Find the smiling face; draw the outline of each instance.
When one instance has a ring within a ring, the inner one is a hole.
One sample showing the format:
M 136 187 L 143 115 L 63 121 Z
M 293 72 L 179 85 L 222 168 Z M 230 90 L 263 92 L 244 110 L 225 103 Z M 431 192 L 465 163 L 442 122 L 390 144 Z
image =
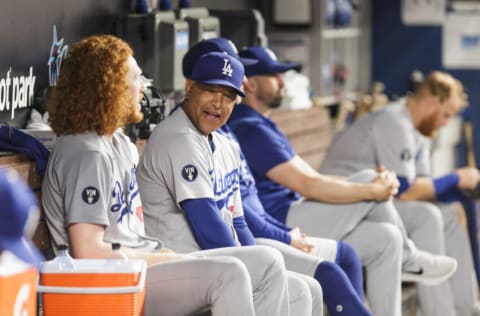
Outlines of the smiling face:
M 196 128 L 204 135 L 207 136 L 212 132 L 224 125 L 230 116 L 237 99 L 237 94 L 232 88 L 224 86 L 199 83 L 188 79 L 185 86 L 186 94 L 185 101 L 182 106 L 183 109 Z

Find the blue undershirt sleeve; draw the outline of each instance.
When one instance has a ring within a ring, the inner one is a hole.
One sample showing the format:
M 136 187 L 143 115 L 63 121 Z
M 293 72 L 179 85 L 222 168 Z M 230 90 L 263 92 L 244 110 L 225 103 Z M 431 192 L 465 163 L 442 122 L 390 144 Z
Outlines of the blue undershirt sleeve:
M 233 219 L 233 225 L 237 234 L 239 240 L 242 246 L 255 245 L 255 239 L 246 222 L 244 216 L 240 216 Z
M 443 176 L 432 179 L 433 187 L 434 187 L 435 195 L 437 199 L 449 191 L 453 188 L 457 187 L 458 183 L 459 183 L 459 179 L 458 175 L 454 172 L 452 172 L 448 174 Z
M 410 184 L 407 178 L 399 176 L 397 176 L 398 180 L 400 184 L 398 191 L 397 196 L 401 195 L 402 193 L 406 191 L 410 188 Z
M 282 222 L 278 220 L 272 216 L 267 212 L 265 212 L 265 220 L 269 223 L 273 225 L 282 230 L 289 231 L 293 229 Z
M 441 177 L 436 178 L 432 179 L 432 182 L 434 187 L 436 199 L 437 201 L 446 203 L 463 201 L 466 197 L 464 195 L 458 187 L 459 177 L 454 171 L 448 174 Z
M 285 243 L 290 244 L 291 240 L 290 236 L 288 232 L 277 227 L 269 223 L 254 208 L 255 206 L 248 202 L 248 200 L 244 200 L 243 203 L 244 215 L 250 229 L 255 237 L 260 238 L 267 238 L 277 240 Z
M 201 249 L 205 250 L 223 247 L 237 246 L 237 244 L 232 233 L 223 220 L 214 200 L 210 198 L 203 198 L 199 199 L 190 199 L 180 202 L 180 206 L 184 211 L 188 220 L 194 236 Z
M 465 195 L 462 192 L 457 186 L 455 186 L 446 191 L 441 194 L 436 196 L 437 201 L 447 203 L 457 202 L 461 202 L 466 199 Z

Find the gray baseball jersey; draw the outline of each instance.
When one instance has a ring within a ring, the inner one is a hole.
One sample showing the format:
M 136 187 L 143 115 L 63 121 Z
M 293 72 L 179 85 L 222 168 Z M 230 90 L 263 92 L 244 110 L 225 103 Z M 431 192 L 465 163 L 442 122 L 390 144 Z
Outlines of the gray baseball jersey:
M 105 137 L 100 137 L 94 133 L 62 136 L 58 138 L 55 147 L 50 156 L 42 187 L 42 202 L 46 215 L 48 228 L 51 234 L 54 249 L 61 244 L 68 244 L 68 225 L 75 223 L 86 223 L 102 225 L 106 227 L 104 237 L 104 241 L 109 243 L 118 242 L 127 247 L 143 249 L 149 251 L 159 247 L 160 242 L 145 238 L 142 208 L 135 173 L 135 164 L 138 159 L 138 155 L 136 149 L 128 138 L 120 132 L 116 132 L 113 136 L 113 142 Z
M 148 234 L 162 239 L 168 247 L 185 252 L 200 249 L 192 233 L 188 222 L 178 203 L 186 199 L 205 198 L 214 199 L 228 225 L 232 225 L 232 218 L 243 215 L 238 179 L 238 174 L 241 162 L 239 148 L 232 141 L 216 132 L 212 133 L 212 144 L 208 142 L 207 138 L 200 134 L 180 108 L 155 128 L 145 148 L 138 167 L 137 173 L 144 209 L 146 229 Z M 222 255 L 232 255 L 240 259 L 249 270 L 253 285 L 255 309 L 258 315 L 274 314 L 283 315 L 288 314 L 288 307 L 283 305 L 284 301 L 280 300 L 281 306 L 276 306 L 271 297 L 279 297 L 285 290 L 279 285 L 263 288 L 271 282 L 272 276 L 281 280 L 276 273 L 271 273 L 269 268 L 272 260 L 277 265 L 284 265 L 280 253 L 272 249 L 257 246 L 253 247 L 231 247 L 207 250 L 194 253 L 207 256 L 218 253 Z M 322 315 L 322 293 L 316 281 L 310 278 L 307 283 L 306 277 L 288 272 L 288 291 L 295 294 L 290 295 L 289 308 L 294 315 Z M 255 255 L 238 256 L 247 249 L 251 252 L 260 251 Z
M 333 174 L 346 176 L 358 171 L 383 165 L 388 169 L 395 171 L 398 176 L 406 178 L 411 183 L 417 175 L 417 160 L 419 169 L 423 172 L 429 172 L 429 166 L 424 164 L 429 160 L 422 157 L 429 154 L 425 147 L 426 139 L 419 134 L 413 125 L 404 100 L 388 105 L 381 110 L 371 113 L 367 116 L 362 118 L 336 136 L 322 164 L 321 171 L 328 174 Z
M 344 175 L 367 168 L 373 168 L 382 165 L 391 170 L 395 171 L 400 178 L 404 178 L 410 183 L 418 176 L 431 176 L 430 157 L 430 141 L 419 133 L 414 126 L 404 100 L 400 100 L 366 116 L 344 130 L 336 137 L 327 154 L 321 168 L 324 173 Z M 463 309 L 472 309 L 473 303 L 476 299 L 472 299 L 473 268 L 471 262 L 471 254 L 465 233 L 456 219 L 456 212 L 442 204 L 437 204 L 438 208 L 425 202 L 409 201 L 396 201 L 395 205 L 406 228 L 415 243 L 425 250 L 435 253 L 448 255 L 456 258 L 459 265 L 457 271 L 449 281 L 437 286 L 431 287 L 419 286 L 419 295 L 421 307 L 424 314 L 429 315 L 437 315 L 439 311 L 447 312 L 454 309 L 454 304 Z M 435 239 L 431 236 L 440 236 Z M 441 301 L 442 305 L 437 304 Z
M 144 233 L 142 212 L 139 193 L 135 175 L 135 164 L 139 158 L 136 149 L 127 137 L 118 132 L 113 135 L 112 141 L 105 137 L 100 137 L 94 133 L 59 137 L 50 157 L 42 188 L 42 199 L 54 245 L 68 244 L 68 225 L 75 223 L 91 223 L 105 226 L 104 242 L 119 242 L 126 246 L 143 251 L 152 251 L 160 245 L 159 241 L 143 237 Z M 213 314 L 226 315 L 253 315 L 255 310 L 256 314 L 288 315 L 288 299 L 287 284 L 293 292 L 300 292 L 301 280 L 291 286 L 287 282 L 283 263 L 280 253 L 258 247 L 225 248 L 199 252 L 200 258 L 162 263 L 148 267 L 146 306 L 146 314 L 172 315 L 195 314 L 202 310 L 211 309 Z M 312 296 L 309 292 L 301 295 L 297 300 L 311 306 Z M 177 298 L 190 298 L 181 304 L 177 304 Z M 311 315 L 311 310 L 303 311 L 298 315 Z M 289 280 L 295 276 L 288 276 Z
M 187 199 L 210 198 L 216 201 L 224 219 L 234 232 L 232 225 L 232 219 L 243 215 L 243 210 L 238 180 L 241 161 L 239 147 L 229 139 L 215 132 L 211 133 L 212 143 L 194 127 L 181 107 L 168 118 L 156 127 L 145 148 L 138 167 L 137 174 L 144 209 L 146 228 L 148 234 L 161 239 L 168 246 L 180 251 L 192 251 L 200 249 L 192 233 L 188 222 L 179 203 Z

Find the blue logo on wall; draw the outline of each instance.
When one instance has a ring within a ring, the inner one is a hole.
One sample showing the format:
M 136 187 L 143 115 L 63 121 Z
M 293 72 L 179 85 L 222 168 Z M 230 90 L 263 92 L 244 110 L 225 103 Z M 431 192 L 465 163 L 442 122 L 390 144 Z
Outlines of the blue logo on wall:
M 198 174 L 197 168 L 195 166 L 191 165 L 187 165 L 182 168 L 182 177 L 186 180 L 190 182 L 192 182 L 197 178 Z

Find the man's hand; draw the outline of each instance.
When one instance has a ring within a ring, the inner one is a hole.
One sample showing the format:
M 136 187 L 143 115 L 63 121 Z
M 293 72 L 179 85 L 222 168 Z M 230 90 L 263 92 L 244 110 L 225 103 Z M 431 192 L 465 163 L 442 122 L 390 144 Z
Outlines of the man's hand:
M 308 242 L 307 237 L 306 239 L 306 234 L 302 233 L 298 227 L 296 227 L 289 232 L 291 238 L 291 242 L 290 245 L 298 249 L 307 253 L 311 252 L 314 246 L 312 243 Z
M 464 167 L 456 170 L 456 172 L 459 178 L 459 182 L 458 187 L 464 189 L 473 189 L 476 187 L 480 180 L 480 174 L 478 169 L 471 167 Z
M 382 167 L 380 167 L 376 170 L 380 172 L 377 177 L 372 181 L 373 189 L 373 199 L 377 201 L 382 201 L 387 200 L 396 195 L 398 191 L 399 186 L 399 182 L 394 172 L 386 170 Z

